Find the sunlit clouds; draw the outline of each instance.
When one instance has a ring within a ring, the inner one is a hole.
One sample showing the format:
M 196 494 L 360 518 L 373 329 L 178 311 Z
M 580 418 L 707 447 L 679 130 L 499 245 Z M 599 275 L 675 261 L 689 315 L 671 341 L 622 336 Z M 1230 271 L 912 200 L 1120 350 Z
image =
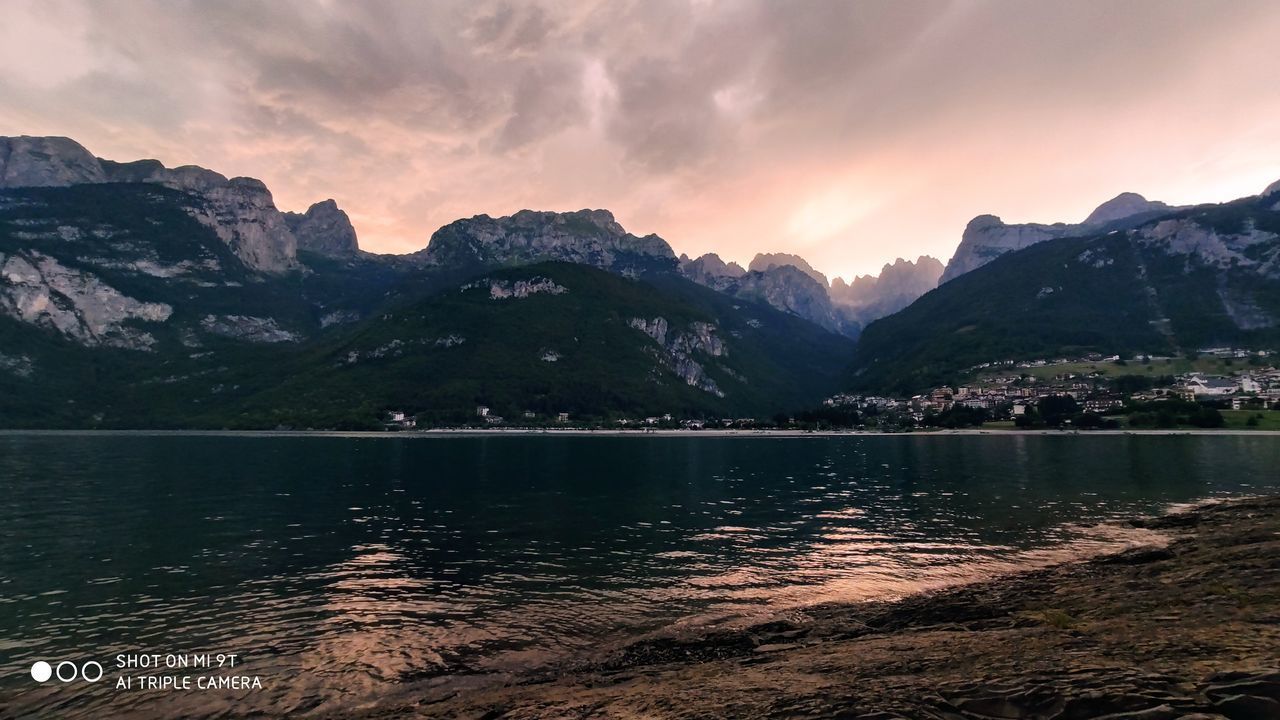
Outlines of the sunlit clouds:
M 111 160 L 156 157 L 169 165 L 193 164 L 265 180 L 284 210 L 332 197 L 351 215 L 365 249 L 393 253 L 421 249 L 434 229 L 458 217 L 533 209 L 609 208 L 634 233 L 658 232 L 679 251 L 745 261 L 758 251 L 798 252 L 831 276 L 871 272 L 898 256 L 950 256 L 969 217 L 990 211 L 1009 221 L 1079 221 L 1101 202 L 1127 189 L 1176 204 L 1250 195 L 1280 177 L 1280 94 L 1273 89 L 1280 60 L 1280 6 L 1271 1 L 997 2 L 662 2 L 211 2 L 46 0 L 7 4 L 0 42 L 0 134 L 68 135 Z

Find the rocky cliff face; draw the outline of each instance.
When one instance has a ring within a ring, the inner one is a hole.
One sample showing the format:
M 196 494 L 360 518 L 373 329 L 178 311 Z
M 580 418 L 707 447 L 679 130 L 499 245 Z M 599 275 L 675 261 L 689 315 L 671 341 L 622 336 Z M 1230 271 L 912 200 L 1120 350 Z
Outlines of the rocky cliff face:
M 426 265 L 458 268 L 509 266 L 544 261 L 562 261 L 582 264 L 626 274 L 654 268 L 672 268 L 677 262 L 669 244 L 656 235 L 638 237 L 625 231 L 607 210 L 585 210 L 563 213 L 524 210 L 508 217 L 495 218 L 483 215 L 453 222 L 434 233 L 426 249 L 412 256 Z
M 664 317 L 660 316 L 652 319 L 632 318 L 629 322 L 630 326 L 648 335 L 659 347 L 658 358 L 662 364 L 677 374 L 686 384 L 718 397 L 725 397 L 724 393 L 713 379 L 708 376 L 702 363 L 698 361 L 698 356 L 705 358 L 719 358 L 727 355 L 728 349 L 718 335 L 718 329 L 715 325 L 704 322 L 693 322 L 683 329 L 673 329 Z
M 275 207 L 271 196 L 264 183 L 250 178 L 233 178 L 222 185 L 205 190 L 197 195 L 205 201 L 203 207 L 195 206 L 188 210 L 198 220 L 213 230 L 248 267 L 267 273 L 283 273 L 296 267 L 296 240 L 286 223 L 282 214 Z
M 1159 250 L 1167 254 L 1185 259 L 1187 273 L 1198 267 L 1212 268 L 1221 271 L 1243 271 L 1273 280 L 1280 280 L 1280 234 L 1259 229 L 1256 225 L 1248 224 L 1237 232 L 1222 232 L 1191 217 L 1177 217 L 1156 222 L 1131 232 L 1131 237 L 1142 246 Z
M 313 252 L 335 258 L 349 258 L 357 255 L 359 251 L 357 236 L 347 214 L 339 208 L 334 200 L 330 199 L 312 205 L 304 214 L 289 212 L 284 213 L 285 220 L 296 239 L 298 249 Z
M 0 137 L 0 189 L 24 187 L 61 187 L 84 184 L 113 183 L 154 183 L 190 194 L 193 200 L 185 208 L 190 215 L 213 230 L 247 266 L 262 272 L 281 273 L 296 267 L 296 242 L 264 183 L 250 178 L 227 178 L 215 172 L 194 165 L 169 169 L 154 160 L 120 163 L 98 159 L 68 137 Z
M 944 269 L 940 260 L 927 256 L 921 256 L 914 262 L 898 258 L 894 263 L 884 265 L 879 275 L 856 276 L 850 284 L 839 278 L 834 279 L 829 292 L 833 303 L 845 309 L 863 326 L 877 319 L 897 312 L 937 286 Z
M 137 326 L 138 323 L 162 323 L 172 315 L 172 307 L 163 303 L 143 302 L 127 296 L 89 273 L 62 265 L 55 259 L 35 250 L 9 254 L 0 253 L 0 314 L 17 320 L 53 330 L 86 346 L 107 346 L 143 350 L 149 349 L 155 342 L 153 335 Z
M 560 295 L 568 292 L 567 288 L 545 277 L 533 277 L 513 281 L 498 279 L 483 278 L 463 285 L 460 289 L 464 292 L 474 288 L 488 288 L 489 296 L 492 300 L 523 299 L 539 294 Z
M 1059 223 L 1051 224 L 1026 223 L 1009 225 L 994 215 L 979 215 L 967 225 L 955 254 L 947 264 L 940 281 L 944 283 L 985 264 L 1005 253 L 1015 251 L 1043 241 L 1068 237 L 1078 237 L 1113 229 L 1126 229 L 1159 215 L 1177 209 L 1157 201 L 1149 201 L 1135 193 L 1123 193 L 1097 207 L 1084 222 L 1076 224 Z
M 0 314 L 85 347 L 113 347 L 173 354 L 202 345 L 207 334 L 257 341 L 273 333 L 259 330 L 227 332 L 231 326 L 253 324 L 240 318 L 267 318 L 276 312 L 290 328 L 310 328 L 312 308 L 323 309 L 323 303 L 310 303 L 282 280 L 261 273 L 242 260 L 246 248 L 236 245 L 249 233 L 218 234 L 232 222 L 209 221 L 212 205 L 202 197 L 150 183 L 103 183 L 81 183 L 66 187 L 29 187 L 0 190 Z M 230 318 L 213 326 L 199 320 L 209 312 Z M 298 339 L 303 335 L 292 331 L 276 337 Z

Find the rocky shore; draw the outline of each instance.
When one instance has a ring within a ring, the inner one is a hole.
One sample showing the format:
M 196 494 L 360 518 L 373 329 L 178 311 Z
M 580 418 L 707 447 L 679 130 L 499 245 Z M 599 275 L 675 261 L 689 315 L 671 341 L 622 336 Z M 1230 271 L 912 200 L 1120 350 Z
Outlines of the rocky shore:
M 1132 524 L 1161 532 L 1169 543 L 885 603 L 814 607 L 800 614 L 739 630 L 691 631 L 682 636 L 647 639 L 555 670 L 499 683 L 445 683 L 366 715 L 371 718 L 557 719 L 562 718 L 930 718 L 952 720 L 1035 718 L 1070 720 L 1093 718 L 1145 720 L 1226 718 L 1233 720 L 1280 718 L 1280 497 L 1208 505 Z

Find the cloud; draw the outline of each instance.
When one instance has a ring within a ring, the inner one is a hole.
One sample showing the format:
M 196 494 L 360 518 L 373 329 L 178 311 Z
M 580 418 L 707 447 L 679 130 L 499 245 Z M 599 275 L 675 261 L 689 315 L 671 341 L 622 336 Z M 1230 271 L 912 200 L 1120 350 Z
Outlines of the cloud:
M 8 4 L 0 37 L 0 133 L 71 134 L 101 156 L 124 160 L 147 156 L 265 179 L 283 208 L 298 208 L 333 196 L 351 213 L 367 249 L 401 252 L 419 249 L 434 228 L 463 215 L 608 206 L 636 233 L 659 232 L 679 250 L 745 260 L 757 251 L 801 251 L 828 274 L 868 273 L 895 256 L 950 255 L 969 216 L 992 211 L 1012 220 L 1073 220 L 1123 189 L 1174 202 L 1223 198 L 1280 175 L 1280 98 L 1266 91 L 1280 62 L 1280 6 L 1265 0 L 1079 2 L 1065 3 L 816 0 L 800 4 L 765 0 L 361 1 L 29 0 Z

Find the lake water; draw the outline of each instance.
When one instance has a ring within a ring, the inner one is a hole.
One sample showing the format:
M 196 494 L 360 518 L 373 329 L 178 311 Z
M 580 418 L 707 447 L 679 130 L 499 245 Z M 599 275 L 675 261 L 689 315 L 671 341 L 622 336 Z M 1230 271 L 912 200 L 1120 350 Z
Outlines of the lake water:
M 0 435 L 0 717 L 232 717 L 258 712 L 273 716 L 337 713 L 442 677 L 526 668 L 677 623 L 730 622 L 820 601 L 890 596 L 1145 538 L 1095 524 L 1212 497 L 1273 491 L 1280 486 L 1280 438 L 1253 436 L 1012 436 L 712 437 L 397 437 L 181 435 Z M 116 689 L 118 679 L 153 672 L 115 668 L 120 654 L 237 654 L 237 667 L 211 672 L 160 668 L 156 675 L 257 675 L 262 689 L 166 690 Z M 102 663 L 103 680 L 35 683 L 29 668 L 35 660 Z

